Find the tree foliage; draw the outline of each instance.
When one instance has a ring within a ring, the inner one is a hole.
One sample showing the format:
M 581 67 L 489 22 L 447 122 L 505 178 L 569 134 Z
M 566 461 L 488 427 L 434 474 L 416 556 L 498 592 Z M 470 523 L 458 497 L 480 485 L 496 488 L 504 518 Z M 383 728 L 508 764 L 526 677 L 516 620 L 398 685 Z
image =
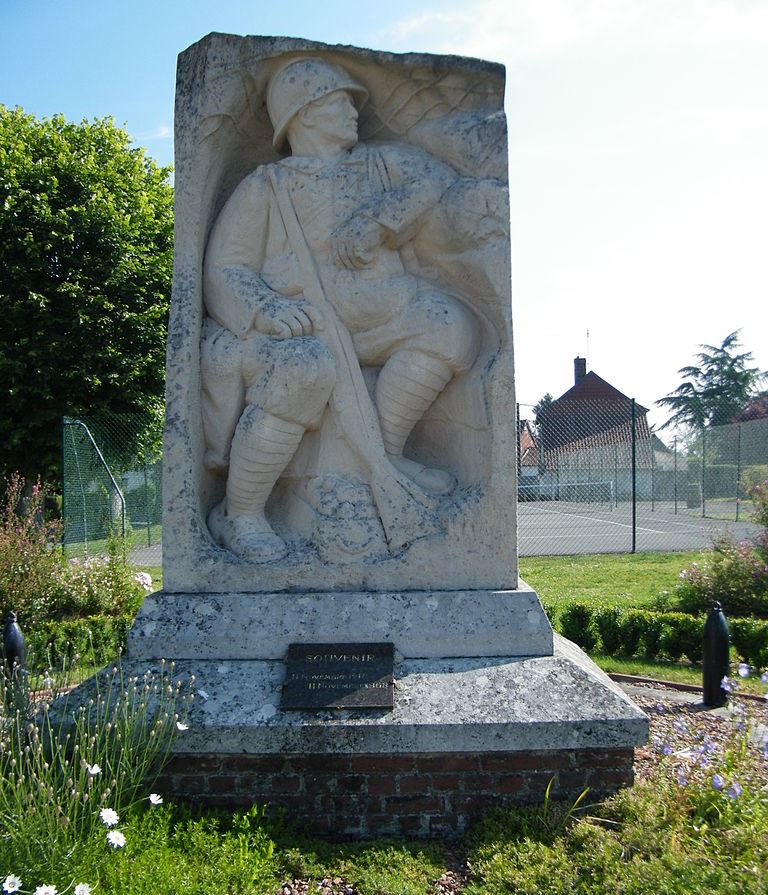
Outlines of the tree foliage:
M 128 134 L 107 119 L 69 123 L 61 116 L 39 120 L 21 110 L 0 106 L 0 299 L 3 325 L 0 329 L 0 473 L 18 470 L 26 477 L 56 479 L 62 417 L 110 413 L 138 415 L 151 422 L 162 414 L 166 325 L 172 266 L 173 210 L 168 168 L 159 167 L 139 149 L 131 148 Z
M 542 397 L 534 406 L 533 409 L 534 418 L 538 421 L 540 416 L 544 414 L 549 406 L 555 402 L 551 394 L 547 392 Z
M 683 367 L 678 371 L 684 378 L 683 382 L 671 393 L 655 403 L 671 410 L 672 414 L 662 427 L 679 426 L 696 430 L 710 426 L 727 424 L 742 411 L 758 385 L 767 375 L 751 364 L 753 357 L 750 352 L 739 352 L 739 330 L 728 335 L 719 346 L 701 345 L 694 365 Z

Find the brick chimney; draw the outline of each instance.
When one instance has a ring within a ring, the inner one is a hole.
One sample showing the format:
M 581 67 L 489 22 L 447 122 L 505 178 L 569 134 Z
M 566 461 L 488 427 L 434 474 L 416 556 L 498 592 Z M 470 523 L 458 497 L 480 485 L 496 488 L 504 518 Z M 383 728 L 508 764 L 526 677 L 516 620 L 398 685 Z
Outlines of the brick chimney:
M 574 359 L 574 377 L 575 385 L 578 385 L 586 375 L 587 371 L 586 368 L 586 359 L 578 356 Z

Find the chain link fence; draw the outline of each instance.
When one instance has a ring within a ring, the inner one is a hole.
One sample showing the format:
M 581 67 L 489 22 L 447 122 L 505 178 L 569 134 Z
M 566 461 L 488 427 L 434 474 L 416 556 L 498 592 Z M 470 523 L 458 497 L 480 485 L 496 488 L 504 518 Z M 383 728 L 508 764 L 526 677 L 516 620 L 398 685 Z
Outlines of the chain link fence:
M 603 400 L 569 400 L 566 396 L 535 413 L 532 405 L 518 404 L 519 553 L 526 555 L 685 550 L 710 547 L 713 540 L 727 532 L 738 539 L 751 536 L 758 529 L 749 522 L 751 508 L 747 489 L 756 482 L 768 479 L 768 420 L 763 419 L 707 429 L 684 437 L 662 437 L 648 425 L 647 409 L 624 396 Z
M 558 400 L 534 415 L 532 405 L 518 404 L 518 548 L 521 555 L 578 554 L 648 551 L 670 551 L 706 548 L 726 532 L 737 538 L 750 537 L 757 531 L 749 520 L 752 507 L 747 495 L 751 485 L 768 479 L 768 418 L 707 429 L 684 438 L 654 433 L 648 425 L 646 408 L 623 396 L 609 400 Z M 129 415 L 82 419 L 64 418 L 62 436 L 63 543 L 67 555 L 104 553 L 110 538 L 117 538 L 127 557 L 138 565 L 160 565 L 162 557 L 161 539 L 162 471 L 160 426 Z
M 83 419 L 64 418 L 62 430 L 62 492 L 63 548 L 67 556 L 96 555 L 107 551 L 110 539 L 114 539 L 129 560 L 138 565 L 159 565 L 162 557 L 161 542 L 162 471 L 160 425 L 134 416 L 111 416 Z

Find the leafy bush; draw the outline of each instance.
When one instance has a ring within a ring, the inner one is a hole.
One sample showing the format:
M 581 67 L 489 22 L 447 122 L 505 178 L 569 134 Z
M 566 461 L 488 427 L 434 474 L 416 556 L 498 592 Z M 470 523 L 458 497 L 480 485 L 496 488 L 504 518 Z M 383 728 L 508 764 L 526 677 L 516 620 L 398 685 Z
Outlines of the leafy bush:
M 581 603 L 571 603 L 562 611 L 559 621 L 560 631 L 565 638 L 572 641 L 588 652 L 593 651 L 597 643 L 597 636 L 595 632 L 593 621 L 593 611 L 588 605 Z
M 560 633 L 589 651 L 596 651 L 612 657 L 642 655 L 649 660 L 668 658 L 678 662 L 683 657 L 695 665 L 702 662 L 704 615 L 696 617 L 685 613 L 630 609 L 619 607 L 592 607 L 587 604 L 575 602 L 568 605 L 563 611 L 557 626 Z M 768 667 L 768 620 L 729 618 L 732 643 L 738 654 L 747 662 L 760 667 Z
M 702 658 L 704 620 L 681 613 L 669 613 L 665 615 L 659 645 L 661 653 L 676 661 L 684 656 L 691 662 L 695 664 L 700 663 Z
M 53 620 L 68 620 L 97 615 L 120 617 L 135 613 L 151 584 L 146 573 L 137 574 L 126 562 L 116 541 L 109 542 L 107 556 L 65 560 L 59 546 L 61 525 L 58 521 L 45 521 L 44 512 L 45 491 L 38 484 L 25 496 L 24 482 L 15 475 L 6 484 L 5 500 L 0 515 L 0 619 L 10 610 L 15 611 L 25 632 L 30 634 Z
M 732 643 L 737 652 L 746 662 L 759 667 L 768 668 L 768 623 L 759 620 L 747 618 L 728 620 L 729 627 Z
M 768 465 L 762 464 L 757 464 L 744 467 L 741 472 L 740 483 L 741 489 L 744 494 L 748 493 L 756 486 L 768 480 Z
M 708 611 L 714 601 L 719 601 L 727 614 L 737 616 L 754 616 L 768 619 L 768 481 L 754 485 L 749 491 L 754 507 L 752 520 L 764 529 L 752 540 L 737 542 L 726 536 L 716 541 L 710 558 L 702 563 L 693 563 L 681 572 L 673 597 L 674 608 L 690 613 L 700 613 Z
M 609 655 L 616 655 L 624 650 L 624 634 L 622 622 L 623 612 L 620 607 L 601 607 L 594 614 L 594 624 L 599 636 L 602 646 L 602 651 Z
M 94 615 L 78 619 L 54 620 L 43 622 L 23 632 L 28 650 L 28 667 L 35 669 L 54 667 L 73 661 L 76 656 L 88 656 L 96 667 L 103 666 L 127 650 L 127 635 L 134 618 L 133 612 L 118 616 Z

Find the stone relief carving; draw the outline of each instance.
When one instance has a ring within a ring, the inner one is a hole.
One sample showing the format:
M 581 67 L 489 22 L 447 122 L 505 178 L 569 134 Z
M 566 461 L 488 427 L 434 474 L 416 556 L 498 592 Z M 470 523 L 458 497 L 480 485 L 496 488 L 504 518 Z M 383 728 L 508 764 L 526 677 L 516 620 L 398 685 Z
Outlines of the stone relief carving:
M 201 347 L 202 411 L 206 469 L 221 479 L 218 498 L 208 514 L 209 532 L 219 544 L 248 562 L 267 563 L 283 559 L 294 540 L 312 544 L 327 561 L 378 560 L 396 554 L 418 539 L 439 535 L 447 517 L 476 496 L 465 470 L 474 462 L 438 437 L 419 437 L 420 424 L 440 403 L 443 417 L 460 416 L 469 431 L 488 428 L 482 383 L 499 339 L 496 306 L 508 291 L 506 185 L 496 176 L 472 177 L 443 145 L 443 157 L 402 139 L 358 140 L 358 114 L 370 97 L 367 87 L 336 62 L 312 55 L 289 58 L 275 69 L 266 87 L 266 106 L 274 130 L 273 147 L 290 155 L 258 167 L 237 185 L 218 214 L 207 242 L 203 269 L 204 323 Z M 422 130 L 421 144 L 439 146 L 441 128 L 423 114 L 409 124 Z M 477 138 L 478 114 L 460 112 L 449 129 L 454 140 L 463 128 Z M 464 454 L 472 455 L 474 441 L 468 436 Z

